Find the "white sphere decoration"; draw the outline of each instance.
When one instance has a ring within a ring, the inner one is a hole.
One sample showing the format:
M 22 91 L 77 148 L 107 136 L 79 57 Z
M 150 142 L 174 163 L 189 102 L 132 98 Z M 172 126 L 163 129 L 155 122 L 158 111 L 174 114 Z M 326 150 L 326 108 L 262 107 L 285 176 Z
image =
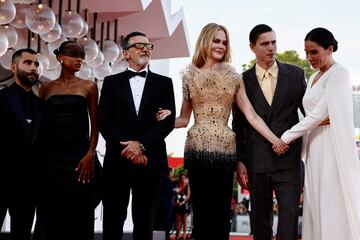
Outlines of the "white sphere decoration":
M 105 59 L 105 61 L 110 62 L 115 62 L 117 59 L 120 52 L 119 48 L 115 42 L 111 40 L 105 40 L 103 43 L 103 51 Z
M 38 72 L 39 78 L 43 75 L 44 71 L 43 63 L 40 61 L 39 60 Z
M 73 11 L 66 11 L 62 19 L 62 35 L 68 38 L 74 38 L 78 36 L 82 31 L 84 26 L 84 22 L 81 16 L 77 13 Z
M 29 4 L 35 2 L 35 0 L 17 0 L 16 2 L 24 4 Z
M 86 21 L 84 19 L 83 21 L 83 25 L 84 23 L 82 31 L 78 34 L 77 38 L 82 38 L 86 36 L 88 32 L 88 25 Z
M 85 57 L 84 61 L 87 62 L 94 60 L 97 56 L 99 51 L 99 49 L 95 41 L 90 38 L 89 38 L 86 37 L 81 39 L 77 42 L 82 45 L 83 45 L 85 52 Z
M 0 25 L 7 24 L 11 22 L 15 17 L 16 13 L 16 9 L 14 3 L 13 4 L 12 0 L 0 0 Z
M 79 72 L 76 73 L 76 74 L 78 78 L 87 80 L 91 77 L 92 71 L 91 73 L 91 68 L 89 66 L 88 67 L 86 63 L 82 63 L 82 65 Z
M 116 62 L 122 61 L 124 57 L 123 54 L 123 48 L 121 46 L 117 46 L 119 47 L 119 54 L 117 59 Z
M 26 12 L 28 9 L 26 8 L 24 8 L 20 10 L 17 10 L 15 18 L 10 23 L 11 26 L 18 29 L 22 29 L 26 28 L 25 17 Z
M 104 60 L 104 54 L 100 51 L 99 51 L 95 59 L 91 61 L 87 62 L 88 66 L 93 67 L 91 68 L 96 68 L 103 64 Z
M 42 53 L 38 53 L 37 55 L 39 62 L 41 62 L 43 67 L 43 71 L 46 71 L 47 70 L 49 65 L 49 61 L 47 57 L 48 56 L 46 56 Z
M 59 66 L 60 64 L 56 57 L 53 53 L 54 52 L 50 52 L 48 47 L 47 45 L 49 44 L 45 44 L 44 48 L 42 48 L 42 52 L 47 58 L 49 62 L 48 69 L 49 71 L 49 69 L 53 69 Z
M 5 34 L 0 34 L 0 57 L 4 55 L 6 52 L 8 48 L 8 40 Z
M 102 80 L 107 76 L 111 75 L 111 68 L 109 64 L 109 63 L 104 61 L 99 67 L 95 68 L 93 68 L 93 76 L 98 79 Z
M 111 65 L 111 72 L 112 74 L 116 74 L 122 72 L 123 72 L 128 68 L 128 64 L 126 60 L 121 60 L 116 62 Z
M 15 51 L 15 49 L 11 48 L 9 48 L 6 52 L 6 53 L 1 56 L 0 59 L 0 63 L 3 67 L 4 68 L 8 70 L 11 70 L 11 64 L 12 56 Z
M 8 25 L 3 25 L 5 26 L 0 26 L 0 34 L 5 34 L 7 36 L 8 40 L 8 48 L 10 48 L 14 46 L 18 41 L 18 36 L 17 32 L 12 26 Z
M 41 39 L 47 42 L 54 42 L 60 38 L 61 36 L 62 30 L 59 24 L 56 22 L 54 26 L 49 32 L 42 34 L 40 34 Z
M 44 71 L 43 76 L 51 80 L 55 80 L 55 79 L 59 78 L 59 77 L 61 73 L 61 67 L 59 64 L 57 67 L 52 69 L 46 69 L 48 70 Z
M 37 4 L 30 8 L 29 8 L 25 15 L 25 21 L 28 28 L 33 32 L 39 34 L 43 34 L 49 32 L 54 26 L 56 22 L 56 20 L 54 12 L 45 4 Z
M 62 37 L 60 38 L 54 42 L 52 42 L 48 43 L 48 48 L 49 52 L 53 53 L 54 50 L 58 48 L 61 44 L 62 43 L 68 40 L 67 38 Z

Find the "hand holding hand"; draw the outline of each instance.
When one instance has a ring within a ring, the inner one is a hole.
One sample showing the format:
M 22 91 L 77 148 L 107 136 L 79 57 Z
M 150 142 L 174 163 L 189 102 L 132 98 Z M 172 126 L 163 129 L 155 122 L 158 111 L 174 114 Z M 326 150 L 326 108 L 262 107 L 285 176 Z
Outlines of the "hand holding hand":
M 145 167 L 147 164 L 147 158 L 144 154 L 141 147 L 139 142 L 137 141 L 128 141 L 124 142 L 120 142 L 121 145 L 126 146 L 121 153 L 122 158 L 123 157 L 125 157 L 128 159 L 134 164 L 143 164 Z
M 134 164 L 143 165 L 144 167 L 147 166 L 147 157 L 143 154 L 137 156 L 133 156 L 129 158 L 128 159 Z
M 281 138 L 279 138 L 272 147 L 274 151 L 275 152 L 279 155 L 284 154 L 287 150 L 288 152 L 289 146 L 290 145 L 288 145 L 284 142 L 283 141 Z
M 122 150 L 121 155 L 123 157 L 125 157 L 129 159 L 129 156 L 135 156 L 139 155 L 143 153 L 141 147 L 140 148 L 140 143 L 137 141 L 133 141 L 129 140 L 131 141 L 121 142 L 119 143 L 124 146 L 126 147 Z

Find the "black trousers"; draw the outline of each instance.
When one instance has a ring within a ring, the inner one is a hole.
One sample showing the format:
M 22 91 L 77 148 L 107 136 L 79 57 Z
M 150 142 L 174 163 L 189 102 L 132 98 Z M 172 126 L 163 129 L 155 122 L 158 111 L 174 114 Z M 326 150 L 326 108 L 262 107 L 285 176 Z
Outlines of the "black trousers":
M 193 213 L 194 232 L 196 240 L 207 240 L 211 239 L 222 240 L 229 240 L 230 224 L 231 201 L 232 195 L 233 178 L 234 174 L 233 171 L 216 169 L 203 168 L 199 166 L 189 166 L 188 171 L 189 179 L 189 183 L 191 191 L 191 197 Z
M 251 205 L 251 211 L 252 231 L 254 235 L 254 240 L 271 240 L 273 235 L 272 231 L 273 215 L 273 190 L 275 193 L 279 207 L 279 216 L 277 232 L 277 240 L 297 240 L 298 234 L 298 225 L 299 205 L 301 188 L 300 167 L 299 169 L 283 170 L 279 170 L 273 173 L 263 173 L 259 174 L 249 173 L 249 185 Z
M 123 238 L 123 226 L 127 216 L 127 208 L 129 203 L 130 191 L 131 189 L 132 197 L 132 215 L 134 227 L 133 230 L 133 240 L 153 240 L 153 235 L 154 221 L 159 197 L 160 185 L 160 177 L 140 176 L 108 176 L 104 173 L 105 187 L 103 202 L 104 211 L 103 214 L 103 240 L 118 240 Z
M 0 201 L 0 223 L 1 227 L 6 215 L 7 209 L 9 209 L 10 219 L 10 240 L 31 240 L 31 230 L 34 218 L 35 210 L 35 204 L 31 202 L 27 202 L 19 201 L 21 202 L 13 201 L 10 206 L 4 201 Z M 25 200 L 27 199 L 22 199 Z

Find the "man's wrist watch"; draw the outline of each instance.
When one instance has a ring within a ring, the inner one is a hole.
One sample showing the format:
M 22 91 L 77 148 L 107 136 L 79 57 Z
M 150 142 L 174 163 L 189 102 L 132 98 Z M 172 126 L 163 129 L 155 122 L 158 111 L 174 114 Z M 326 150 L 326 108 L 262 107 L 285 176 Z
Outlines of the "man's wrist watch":
M 145 152 L 146 150 L 145 146 L 144 146 L 140 141 L 139 146 L 142 152 Z

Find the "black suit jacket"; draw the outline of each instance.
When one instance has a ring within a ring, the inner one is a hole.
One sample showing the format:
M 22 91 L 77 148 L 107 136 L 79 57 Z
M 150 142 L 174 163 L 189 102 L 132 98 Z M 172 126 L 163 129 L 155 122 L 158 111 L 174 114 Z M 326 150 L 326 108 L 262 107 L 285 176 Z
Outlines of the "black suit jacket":
M 256 76 L 255 66 L 243 73 L 243 78 L 247 95 L 256 112 L 265 122 L 272 131 L 279 137 L 299 121 L 298 116 L 298 111 L 299 107 L 303 114 L 302 100 L 306 87 L 304 72 L 301 68 L 293 65 L 277 62 L 279 70 L 276 89 L 274 95 L 272 105 L 269 105 L 264 96 Z M 301 138 L 292 143 L 289 150 L 285 154 L 278 156 L 272 151 L 272 145 L 253 128 L 246 120 L 243 114 L 236 108 L 234 108 L 233 128 L 236 134 L 237 142 L 237 151 L 239 160 L 243 161 L 249 172 L 258 173 L 274 172 L 279 169 L 290 169 L 300 167 Z
M 139 109 L 139 113 L 137 116 L 130 86 L 128 74 L 125 72 L 110 76 L 105 78 L 102 88 L 98 110 L 98 119 L 100 132 L 106 141 L 106 152 L 104 160 L 104 174 L 137 174 L 153 176 L 165 176 L 168 172 L 168 168 L 165 138 L 174 129 L 175 115 L 175 104 L 172 80 L 170 78 L 153 73 L 149 70 L 147 76 Z M 146 154 L 149 164 L 145 167 L 141 165 L 134 165 L 127 159 L 120 156 L 123 147 L 118 142 L 132 140 L 140 141 L 146 149 Z M 168 109 L 173 113 L 164 120 L 159 122 L 156 119 L 156 113 L 159 108 Z
M 16 88 L 16 82 L 10 86 L 0 91 L 0 182 L 3 183 L 3 188 L 7 193 L 1 194 L 2 199 L 5 196 L 14 197 L 19 200 L 27 201 L 34 193 L 38 166 L 38 162 L 40 147 L 39 137 L 40 133 L 40 127 L 42 123 L 41 104 L 40 99 L 36 98 L 33 104 L 34 113 L 33 114 L 32 125 L 33 123 L 32 131 L 27 127 L 28 123 L 26 122 L 24 108 L 20 97 Z

